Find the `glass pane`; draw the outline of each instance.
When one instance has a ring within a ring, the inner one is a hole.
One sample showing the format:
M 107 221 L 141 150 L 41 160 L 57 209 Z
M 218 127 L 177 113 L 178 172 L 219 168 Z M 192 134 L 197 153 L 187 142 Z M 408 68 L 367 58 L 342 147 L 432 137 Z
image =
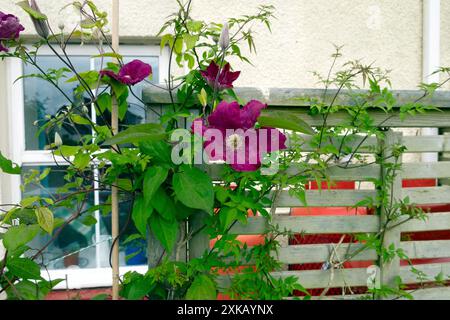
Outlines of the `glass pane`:
M 94 268 L 97 266 L 95 245 L 96 241 L 95 232 L 95 226 L 86 226 L 80 221 L 83 219 L 77 219 L 64 228 L 61 232 L 48 248 L 43 253 L 43 263 L 49 269 L 80 268 Z M 26 197 L 35 195 L 48 197 L 49 193 L 55 195 L 60 187 L 66 183 L 64 176 L 66 172 L 64 168 L 52 167 L 52 171 L 41 183 L 42 186 L 32 185 L 27 186 L 22 197 Z M 52 237 L 47 234 L 32 241 L 29 247 L 40 250 Z M 73 214 L 72 210 L 65 208 L 61 208 L 54 211 L 55 218 L 66 220 Z M 25 174 L 31 170 L 36 170 L 41 173 L 48 167 L 44 166 L 33 167 L 29 166 L 22 170 Z M 94 204 L 92 194 L 83 209 L 85 210 Z M 61 197 L 65 194 L 58 194 L 57 197 Z
M 53 85 L 44 80 L 39 78 L 32 77 L 24 79 L 24 103 L 26 147 L 27 150 L 42 150 L 50 143 L 54 141 L 54 131 L 37 135 L 39 127 L 35 125 L 36 120 L 40 127 L 45 124 L 47 120 L 46 115 L 54 116 L 59 112 L 63 111 L 70 103 Z M 77 130 L 82 134 L 90 134 L 89 128 L 85 126 L 77 126 L 76 130 L 69 124 L 64 124 L 62 130 L 59 132 L 65 145 L 77 145 L 79 141 Z M 51 56 L 37 56 L 37 62 L 43 70 L 58 69 L 65 66 L 57 57 Z M 74 90 L 77 84 L 75 83 L 65 83 L 67 79 L 74 75 L 67 73 L 67 78 L 63 78 L 58 81 L 60 86 L 68 96 L 76 105 L 90 100 L 85 98 L 83 102 L 75 97 Z M 80 72 L 89 70 L 90 66 L 90 59 L 86 56 L 72 56 L 71 60 L 76 69 Z M 39 74 L 39 71 L 34 67 L 28 64 L 24 64 L 24 75 L 35 74 Z
M 138 233 L 138 232 L 129 216 L 130 212 L 131 201 L 128 199 L 119 199 L 119 228 L 121 231 L 119 246 L 119 261 L 121 266 L 143 265 L 147 265 L 147 250 L 146 252 L 147 245 L 145 240 L 135 240 L 124 245 L 123 243 L 130 235 Z M 101 234 L 100 238 L 111 238 L 111 212 L 102 215 L 100 219 L 101 223 Z M 110 192 L 104 191 L 106 192 L 100 192 L 100 203 L 110 203 Z M 109 267 L 109 261 L 103 261 L 101 263 L 101 267 Z
M 128 103 L 129 101 L 129 107 L 127 112 L 123 121 L 120 121 L 119 125 L 120 129 L 124 129 L 125 125 L 136 124 L 144 123 L 146 118 L 146 112 L 145 106 L 141 103 L 137 97 L 141 98 L 143 86 L 149 85 L 144 81 L 137 84 L 132 87 L 133 92 L 129 94 Z M 153 75 L 151 81 L 153 83 L 159 83 L 159 58 L 151 56 L 125 56 L 124 59 L 124 63 L 127 63 L 135 59 L 138 59 L 152 66 Z M 106 62 L 111 62 L 111 58 L 104 58 L 102 62 L 101 58 L 95 58 L 95 65 L 96 71 L 106 67 Z M 97 117 L 97 123 L 103 126 L 104 122 L 101 117 Z M 109 124 L 110 113 L 106 110 L 105 116 Z

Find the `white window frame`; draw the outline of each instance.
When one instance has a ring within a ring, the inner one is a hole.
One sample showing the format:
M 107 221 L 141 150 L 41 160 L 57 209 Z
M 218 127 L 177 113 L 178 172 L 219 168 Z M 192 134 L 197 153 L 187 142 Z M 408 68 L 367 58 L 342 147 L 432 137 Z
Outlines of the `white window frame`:
M 23 78 L 15 82 L 15 80 L 23 75 L 23 62 L 19 59 L 6 59 L 7 79 L 7 90 L 9 90 L 6 107 L 8 119 L 8 139 L 7 144 L 9 148 L 8 152 L 12 160 L 22 166 L 46 165 L 50 166 L 55 165 L 51 151 L 42 150 L 36 151 L 27 151 L 25 141 L 24 93 Z M 42 271 L 42 276 L 47 279 L 65 279 L 54 288 L 56 289 L 73 289 L 103 287 L 110 287 L 112 283 L 112 277 L 111 268 L 102 268 L 65 269 Z M 120 52 L 124 56 L 159 57 L 159 84 L 164 84 L 166 80 L 169 61 L 169 52 L 166 46 L 161 52 L 160 45 L 121 45 Z M 20 190 L 21 176 L 9 176 L 6 184 L 10 189 L 9 203 L 19 203 L 22 195 Z M 92 45 L 67 45 L 68 55 L 91 57 L 98 54 L 98 49 Z M 142 273 L 147 272 L 147 266 L 129 266 L 120 268 L 121 275 L 129 271 L 136 271 Z M 54 55 L 49 47 L 42 47 L 39 51 L 39 55 Z M 96 224 L 96 236 L 100 231 L 100 226 Z M 58 163 L 64 165 L 65 161 L 59 157 Z M 95 60 L 91 58 L 91 69 Z

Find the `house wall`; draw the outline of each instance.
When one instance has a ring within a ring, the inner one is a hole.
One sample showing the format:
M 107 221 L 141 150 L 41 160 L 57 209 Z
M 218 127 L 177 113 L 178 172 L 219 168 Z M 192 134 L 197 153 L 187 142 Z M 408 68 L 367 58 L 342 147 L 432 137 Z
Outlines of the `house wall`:
M 192 11 L 193 17 L 209 21 L 221 22 L 227 18 L 256 12 L 256 7 L 261 4 L 272 4 L 277 8 L 276 15 L 278 19 L 273 22 L 272 34 L 262 26 L 256 25 L 252 28 L 256 33 L 257 55 L 251 58 L 254 66 L 235 62 L 235 68 L 243 71 L 236 85 L 243 86 L 282 87 L 314 87 L 316 80 L 311 72 L 316 71 L 326 73 L 331 63 L 330 55 L 335 51 L 332 44 L 343 45 L 344 59 L 362 59 L 368 64 L 374 62 L 378 65 L 392 70 L 392 81 L 396 89 L 414 89 L 421 79 L 422 13 L 422 0 L 367 0 L 363 1 L 345 0 L 267 0 L 263 1 L 257 0 L 193 0 Z M 124 37 L 136 36 L 145 37 L 155 36 L 168 15 L 176 11 L 176 0 L 121 0 L 120 34 Z M 59 9 L 71 0 L 42 0 L 38 2 L 42 10 L 54 21 L 54 29 L 57 30 L 58 22 L 64 21 L 68 28 L 80 18 L 72 9 L 66 9 L 60 14 Z M 28 17 L 13 3 L 17 1 L 2 0 L 2 11 L 16 13 L 25 24 L 27 34 L 33 33 L 33 29 Z M 443 0 L 444 26 L 450 23 L 450 4 Z M 98 7 L 110 10 L 110 0 L 97 0 Z M 445 49 L 444 53 L 450 61 L 450 51 Z
M 417 0 L 287 0 L 193 0 L 192 14 L 194 18 L 217 22 L 221 22 L 227 18 L 256 12 L 256 6 L 263 4 L 271 4 L 275 6 L 277 19 L 273 21 L 272 33 L 260 25 L 255 25 L 251 28 L 256 34 L 257 55 L 251 55 L 252 65 L 231 61 L 235 69 L 242 71 L 241 76 L 236 82 L 236 86 L 257 87 L 319 87 L 311 71 L 317 71 L 323 74 L 327 73 L 332 61 L 331 56 L 334 50 L 333 44 L 344 45 L 343 52 L 344 56 L 337 65 L 338 69 L 346 60 L 359 59 L 368 64 L 372 63 L 390 70 L 394 89 L 415 89 L 422 78 L 422 32 L 423 0 Z M 121 0 L 120 36 L 124 42 L 139 38 L 144 39 L 154 37 L 169 14 L 176 12 L 176 0 Z M 67 31 L 76 23 L 80 16 L 71 9 L 66 9 L 61 13 L 59 9 L 72 0 L 38 0 L 41 10 L 48 15 L 55 31 L 59 22 L 64 22 Z M 450 65 L 450 1 L 441 1 L 442 10 L 441 15 L 442 41 L 441 58 L 442 64 Z M 7 126 L 5 112 L 5 97 L 9 89 L 5 83 L 4 62 L 0 62 L 0 148 L 7 154 Z M 0 0 L 2 11 L 16 14 L 26 27 L 25 35 L 33 35 L 34 29 L 29 18 L 22 10 L 15 5 L 16 0 Z M 111 13 L 110 0 L 96 0 L 97 6 Z M 417 130 L 410 130 L 407 134 L 416 134 Z

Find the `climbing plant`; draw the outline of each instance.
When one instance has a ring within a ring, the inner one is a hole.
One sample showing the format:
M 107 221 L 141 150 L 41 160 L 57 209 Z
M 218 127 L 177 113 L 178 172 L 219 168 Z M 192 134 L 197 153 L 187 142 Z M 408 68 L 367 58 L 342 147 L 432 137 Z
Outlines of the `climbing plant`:
M 231 67 L 237 61 L 251 63 L 243 48 L 252 53 L 256 51 L 252 28 L 255 23 L 264 24 L 270 31 L 276 8 L 262 4 L 254 13 L 220 23 L 197 20 L 191 17 L 192 1 L 177 0 L 179 8 L 160 29 L 161 48 L 168 46 L 170 52 L 166 83 L 161 85 L 150 82 L 153 67 L 139 60 L 125 63 L 120 53 L 113 50 L 107 36 L 108 16 L 91 1 L 76 1 L 69 5 L 79 12 L 81 19 L 77 27 L 68 33 L 62 24 L 56 34 L 46 14 L 41 12 L 34 1 L 22 1 L 18 4 L 30 15 L 40 39 L 31 45 L 19 37 L 23 28 L 16 16 L 0 13 L 0 57 L 9 59 L 18 58 L 40 71 L 23 77 L 34 77 L 51 84 L 66 100 L 64 111 L 48 117 L 46 122 L 36 124 L 51 142 L 47 147 L 55 159 L 55 169 L 25 171 L 0 154 L 0 168 L 7 174 L 23 174 L 23 189 L 31 185 L 41 189 L 48 195 L 24 197 L 18 204 L 2 205 L 0 227 L 5 231 L 1 236 L 6 252 L 0 263 L 0 292 L 6 292 L 8 299 L 43 299 L 61 279 L 43 279 L 41 269 L 46 267 L 43 257 L 50 244 L 63 236 L 63 231 L 75 221 L 91 226 L 97 223 L 94 213 L 100 210 L 105 217 L 111 210 L 111 198 L 96 206 L 87 206 L 88 199 L 97 190 L 109 192 L 112 186 L 118 187 L 120 202 L 128 207 L 127 220 L 120 234 L 132 223 L 135 232 L 121 239 L 125 244 L 152 239 L 150 251 L 159 245 L 159 254 L 145 273 L 129 272 L 122 277 L 120 295 L 127 299 L 215 299 L 220 290 L 234 299 L 280 299 L 301 292 L 304 299 L 310 298 L 310 294 L 296 277 L 278 278 L 271 273 L 284 268 L 275 256 L 282 241 L 294 235 L 288 230 L 282 230 L 273 222 L 278 198 L 284 189 L 307 205 L 305 189 L 309 182 L 333 184 L 328 174 L 329 167 L 351 168 L 377 163 L 388 169 L 382 179 L 373 181 L 380 198 L 377 204 L 368 198 L 354 206 L 373 208 L 378 214 L 386 216 L 385 225 L 398 227 L 401 218 L 424 219 L 426 214 L 407 199 L 395 199 L 390 191 L 400 166 L 398 161 L 406 149 L 402 145 L 386 148 L 380 142 L 374 160 L 362 156 L 365 141 L 372 136 L 382 141 L 386 136 L 385 124 L 398 104 L 391 91 L 387 72 L 359 61 L 350 61 L 335 69 L 341 58 L 341 48 L 336 49 L 330 71 L 326 77 L 317 76 L 325 88 L 323 97 L 307 98 L 304 102 L 310 106 L 309 114 L 323 117 L 323 124 L 313 128 L 295 114 L 288 119 L 275 112 L 267 113 L 265 103 L 255 100 L 245 101 L 236 94 L 233 85 L 241 73 Z M 159 122 L 125 126 L 115 135 L 108 119 L 114 103 L 118 105 L 119 119 L 123 120 L 127 112 L 129 97 L 137 99 Z M 76 39 L 97 44 L 101 61 L 100 71 L 77 70 L 67 52 L 67 44 Z M 244 245 L 232 231 L 237 224 L 246 224 L 249 216 L 263 216 L 268 221 L 262 244 L 254 246 Z M 384 246 L 384 230 L 376 234 L 358 235 L 357 240 L 366 245 L 357 253 L 374 248 L 384 262 L 395 256 L 408 260 L 402 249 Z M 171 98 L 164 112 L 145 104 L 133 90 L 133 86 L 142 82 L 158 87 Z M 63 68 L 45 70 L 36 58 L 44 45 L 64 64 Z M 186 256 L 186 246 L 200 234 L 216 241 L 197 256 Z M 65 183 L 54 195 L 41 183 L 53 170 L 63 170 Z M 369 290 L 370 297 L 408 296 L 400 279 L 396 288 L 385 287 Z M 422 103 L 421 99 L 399 107 L 402 118 L 436 108 Z M 67 145 L 58 132 L 64 126 L 70 126 L 78 135 L 78 145 Z M 341 111 L 348 113 L 349 118 L 338 125 L 328 126 L 329 115 Z M 35 248 L 29 242 L 46 232 L 51 238 L 43 247 Z M 69 96 L 61 87 L 62 82 L 77 83 L 74 96 Z M 386 119 L 378 123 L 370 116 L 373 109 L 384 111 Z M 425 99 L 443 84 L 423 85 Z M 327 268 L 341 268 L 346 261 L 329 260 Z M 54 212 L 60 209 L 70 212 L 66 219 L 55 218 Z M 187 73 L 175 78 L 172 69 L 185 66 Z M 223 274 L 234 274 L 228 285 L 221 282 Z M 87 127 L 93 134 L 80 134 L 79 126 Z M 90 109 L 92 105 L 101 124 L 93 120 Z M 341 94 L 351 103 L 340 104 Z M 114 58 L 118 62 L 106 62 L 107 58 Z

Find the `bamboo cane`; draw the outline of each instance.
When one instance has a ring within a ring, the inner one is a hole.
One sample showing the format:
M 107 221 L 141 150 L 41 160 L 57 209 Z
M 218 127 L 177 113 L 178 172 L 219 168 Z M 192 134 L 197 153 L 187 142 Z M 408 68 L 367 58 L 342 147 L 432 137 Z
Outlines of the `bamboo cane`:
M 112 252 L 112 278 L 113 276 L 112 297 L 113 300 L 118 300 L 119 296 L 119 238 L 119 217 L 118 194 L 118 190 L 116 186 L 112 186 L 111 193 L 111 207 L 112 217 L 111 215 L 113 245 Z M 112 0 L 112 47 L 115 52 L 119 52 L 119 0 Z M 111 120 L 111 126 L 114 134 L 118 133 L 118 108 L 117 101 L 114 97 L 112 105 Z M 112 149 L 116 149 L 115 145 Z

